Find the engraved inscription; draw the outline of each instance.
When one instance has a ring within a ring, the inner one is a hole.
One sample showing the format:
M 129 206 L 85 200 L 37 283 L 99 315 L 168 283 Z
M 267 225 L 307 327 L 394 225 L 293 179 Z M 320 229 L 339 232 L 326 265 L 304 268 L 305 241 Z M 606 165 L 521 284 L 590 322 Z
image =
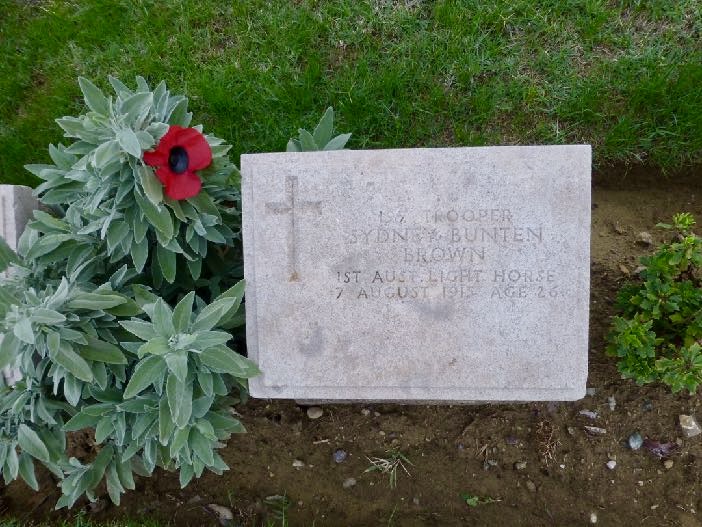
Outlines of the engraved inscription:
M 321 216 L 321 201 L 306 201 L 297 199 L 298 178 L 295 176 L 287 176 L 285 179 L 285 188 L 286 202 L 266 202 L 266 209 L 273 214 L 281 215 L 286 214 L 290 214 L 290 227 L 287 238 L 287 245 L 289 281 L 294 282 L 300 280 L 298 269 L 297 254 L 297 220 L 296 216 L 298 213 L 311 212 Z
M 387 263 L 382 269 L 351 269 L 337 270 L 331 293 L 336 299 L 347 298 L 360 301 L 381 300 L 420 301 L 438 299 L 458 301 L 464 299 L 486 298 L 516 301 L 528 298 L 548 300 L 564 296 L 564 290 L 558 282 L 558 273 L 553 269 L 539 267 L 514 268 L 499 263 L 511 250 L 537 252 L 544 246 L 547 233 L 543 225 L 520 223 L 518 214 L 504 206 L 489 209 L 381 210 L 373 214 L 376 219 L 371 225 L 350 228 L 344 235 L 344 241 L 351 251 L 377 249 Z

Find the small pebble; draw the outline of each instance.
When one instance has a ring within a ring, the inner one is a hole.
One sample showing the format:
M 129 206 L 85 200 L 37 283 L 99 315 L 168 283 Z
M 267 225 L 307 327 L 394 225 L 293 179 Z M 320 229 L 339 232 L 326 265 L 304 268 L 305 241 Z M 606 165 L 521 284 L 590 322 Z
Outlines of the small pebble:
M 106 509 L 108 503 L 107 500 L 101 499 L 99 499 L 96 501 L 88 504 L 88 508 L 90 512 L 96 514 L 103 511 L 105 509 Z
M 505 439 L 506 444 L 511 445 L 517 445 L 519 441 L 517 437 L 513 436 L 507 436 Z
M 595 395 L 597 392 L 597 388 L 593 387 L 591 387 L 586 389 L 586 395 L 591 396 Z
M 598 520 L 598 517 L 596 513 L 594 512 L 593 511 L 590 515 L 590 523 L 592 524 L 596 524 Z
M 679 422 L 685 436 L 689 438 L 699 435 L 702 431 L 702 430 L 696 420 L 693 416 L 685 415 L 684 414 L 679 416 Z
M 607 468 L 611 470 L 615 469 L 617 465 L 617 463 L 615 460 L 611 460 L 606 463 Z
M 333 458 L 336 463 L 340 463 L 344 462 L 347 458 L 348 455 L 346 451 L 342 449 L 337 449 L 333 454 Z
M 344 489 L 348 489 L 356 485 L 357 483 L 356 479 L 352 477 L 345 479 L 342 485 Z
M 293 461 L 292 466 L 295 468 L 299 469 L 304 467 L 305 465 L 306 464 L 302 461 L 297 459 Z
M 645 400 L 642 405 L 642 409 L 645 411 L 649 412 L 653 410 L 653 405 L 652 401 L 648 400 Z
M 674 466 L 674 461 L 669 459 L 664 461 L 664 467 L 669 470 L 670 469 Z
M 609 398 L 608 396 L 608 403 L 610 410 L 610 411 L 614 411 L 616 407 L 617 403 L 615 398 L 614 396 L 610 396 Z
M 636 242 L 641 245 L 648 246 L 652 245 L 653 243 L 653 239 L 650 233 L 646 232 L 647 231 L 642 231 L 637 234 L 637 237 Z
M 323 414 L 323 409 L 317 406 L 312 406 L 307 409 L 307 414 L 309 418 L 314 420 L 320 418 Z
M 420 505 L 420 501 L 418 497 L 414 497 L 412 500 L 412 501 L 415 506 L 419 506 Z
M 643 438 L 638 431 L 630 435 L 628 439 L 629 447 L 633 450 L 639 450 L 643 444 Z
M 362 415 L 367 417 L 368 416 L 370 415 L 370 410 L 366 408 L 365 408 L 361 410 Z
M 587 410 L 581 410 L 578 414 L 593 420 L 598 418 L 598 413 L 585 409 Z
M 205 507 L 216 515 L 221 525 L 225 526 L 230 525 L 233 519 L 233 512 L 229 508 L 216 504 L 210 504 Z
M 518 470 L 523 470 L 527 468 L 527 462 L 525 461 L 519 461 L 515 463 L 514 464 L 514 469 L 520 471 Z
M 606 429 L 599 427 L 589 426 L 585 426 L 584 429 L 589 433 L 593 435 L 604 435 L 607 433 Z
M 526 486 L 529 491 L 534 492 L 537 490 L 536 486 L 531 480 L 527 480 L 526 482 Z

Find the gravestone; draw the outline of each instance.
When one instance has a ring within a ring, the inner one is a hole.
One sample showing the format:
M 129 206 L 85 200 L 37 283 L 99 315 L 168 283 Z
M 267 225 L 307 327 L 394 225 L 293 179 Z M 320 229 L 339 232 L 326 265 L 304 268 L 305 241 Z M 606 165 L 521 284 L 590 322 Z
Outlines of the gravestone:
M 591 150 L 587 145 L 565 146 L 495 147 L 255 154 L 242 156 L 242 197 L 248 355 L 264 373 L 249 382 L 253 397 L 335 401 L 463 402 L 490 401 L 573 400 L 584 396 L 587 377 Z
M 0 234 L 12 249 L 16 250 L 18 241 L 28 221 L 32 215 L 32 211 L 38 207 L 38 201 L 34 196 L 30 187 L 15 185 L 0 185 Z M 0 384 L 14 385 L 21 377 L 18 371 L 6 366 L 0 371 L 1 375 Z M 1 273 L 2 278 L 8 277 L 8 271 Z
M 32 216 L 33 211 L 38 207 L 38 200 L 33 196 L 33 191 L 30 187 L 18 185 L 0 185 L 0 234 L 14 251 L 17 247 L 17 243 L 28 221 Z

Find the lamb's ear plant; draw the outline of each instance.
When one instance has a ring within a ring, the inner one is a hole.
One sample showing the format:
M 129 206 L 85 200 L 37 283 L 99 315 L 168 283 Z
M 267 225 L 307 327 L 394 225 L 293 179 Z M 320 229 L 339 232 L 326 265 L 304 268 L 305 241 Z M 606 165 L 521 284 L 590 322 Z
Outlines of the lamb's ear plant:
M 618 367 L 624 377 L 631 378 L 640 384 L 659 381 L 669 386 L 674 393 L 684 389 L 694 394 L 702 380 L 702 239 L 692 231 L 695 224 L 693 216 L 687 212 L 674 215 L 672 224 L 661 224 L 657 226 L 670 232 L 673 240 L 660 246 L 652 256 L 642 258 L 641 281 L 623 287 L 618 296 L 617 305 L 620 315 L 614 318 L 607 351 L 609 355 L 618 357 Z
M 58 214 L 59 221 L 45 215 L 37 218 L 36 231 L 46 235 L 28 250 L 27 258 L 41 258 L 44 264 L 72 255 L 76 264 L 68 269 L 79 280 L 81 271 L 104 265 L 101 257 L 106 256 L 109 264 L 127 259 L 137 272 L 149 271 L 156 286 L 182 279 L 199 280 L 208 258 L 218 258 L 218 251 L 207 251 L 210 243 L 231 247 L 239 235 L 238 190 L 239 172 L 226 155 L 231 146 L 213 135 L 202 135 L 202 125 L 188 129 L 193 115 L 187 111 L 188 100 L 183 96 L 170 94 L 163 81 L 153 89 L 139 76 L 134 90 L 116 79 L 109 77 L 115 94 L 107 95 L 85 78 L 79 81 L 89 111 L 78 117 L 64 117 L 56 120 L 72 144 L 52 146 L 48 149 L 54 165 L 28 165 L 27 169 L 44 181 L 37 189 L 43 204 Z M 195 165 L 203 188 L 194 193 L 180 190 L 193 166 L 195 149 L 188 151 L 189 144 L 210 147 L 206 166 Z M 177 146 L 162 154 L 172 156 L 159 166 L 149 161 L 160 153 L 161 142 L 184 129 L 192 131 L 192 137 L 180 145 L 174 143 L 164 146 Z M 168 174 L 160 175 L 179 153 L 182 166 L 171 166 L 174 174 L 180 171 L 182 182 L 164 180 Z
M 334 136 L 334 113 L 333 108 L 329 107 L 324 114 L 312 133 L 301 127 L 298 131 L 298 136 L 290 139 L 287 145 L 287 152 L 302 152 L 319 151 L 340 150 L 344 148 L 351 136 L 351 133 L 342 134 Z

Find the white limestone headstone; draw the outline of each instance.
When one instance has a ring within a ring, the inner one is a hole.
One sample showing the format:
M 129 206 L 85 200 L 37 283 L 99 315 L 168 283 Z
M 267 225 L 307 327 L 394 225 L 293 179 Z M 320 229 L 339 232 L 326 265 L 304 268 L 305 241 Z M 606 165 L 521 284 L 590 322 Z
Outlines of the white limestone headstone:
M 16 250 L 18 241 L 28 221 L 32 216 L 32 211 L 39 207 L 38 201 L 33 195 L 31 187 L 15 185 L 0 185 L 0 234 L 12 249 Z M 8 367 L 1 370 L 4 381 L 7 385 L 12 385 L 22 378 L 19 372 Z M 6 278 L 9 274 L 5 272 L 1 275 Z
M 335 401 L 459 402 L 494 401 L 572 400 L 584 397 L 587 374 L 589 285 L 591 148 L 586 145 L 501 147 L 314 152 L 243 155 L 241 160 L 248 352 L 264 374 L 249 381 L 253 397 Z

